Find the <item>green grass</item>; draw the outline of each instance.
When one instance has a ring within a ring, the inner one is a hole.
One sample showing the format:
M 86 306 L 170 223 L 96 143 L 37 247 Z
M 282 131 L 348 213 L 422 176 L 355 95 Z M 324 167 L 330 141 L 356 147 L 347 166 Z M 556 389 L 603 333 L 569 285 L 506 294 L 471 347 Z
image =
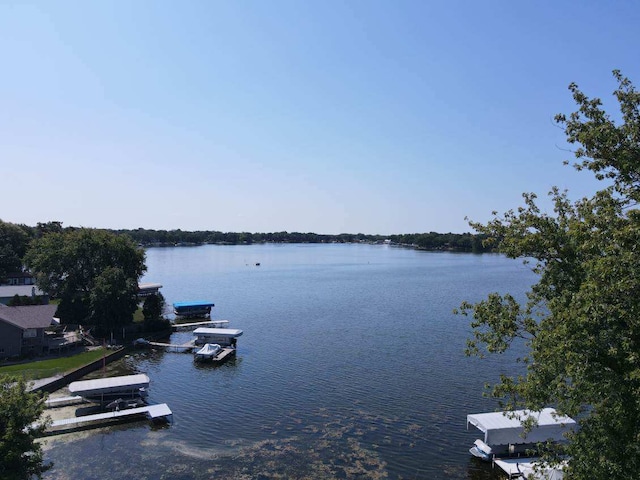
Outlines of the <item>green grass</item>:
M 137 310 L 134 313 L 133 318 L 133 322 L 136 323 L 142 323 L 144 320 L 143 311 L 141 306 L 138 306 Z
M 102 357 L 107 353 L 106 349 L 100 348 L 80 353 L 76 355 L 44 360 L 5 366 L 0 366 L 0 374 L 15 375 L 21 376 L 29 380 L 34 380 L 66 373 L 73 370 L 90 363 Z

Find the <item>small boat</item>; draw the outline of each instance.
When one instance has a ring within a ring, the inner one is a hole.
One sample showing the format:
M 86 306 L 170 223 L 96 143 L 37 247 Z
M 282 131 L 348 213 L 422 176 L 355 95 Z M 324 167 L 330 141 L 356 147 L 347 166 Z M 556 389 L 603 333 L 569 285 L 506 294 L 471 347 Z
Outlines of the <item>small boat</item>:
M 150 341 L 144 338 L 136 338 L 132 343 L 134 347 L 149 347 L 150 345 Z
M 150 379 L 146 374 L 137 374 L 135 375 L 130 375 L 90 380 L 71 382 L 68 387 L 71 394 L 80 396 L 88 401 L 104 404 L 120 399 L 120 400 L 137 399 L 139 398 L 143 399 L 147 397 Z
M 117 411 L 124 409 L 131 408 L 135 408 L 142 407 L 145 402 L 140 398 L 136 398 L 127 400 L 121 399 L 123 398 L 119 398 L 111 402 L 106 405 L 105 408 Z
M 493 454 L 493 449 L 488 445 L 478 438 L 474 443 L 473 447 L 468 450 L 472 455 L 485 461 L 491 461 Z
M 214 360 L 217 355 L 222 351 L 222 347 L 218 344 L 206 343 L 201 349 L 197 350 L 194 354 L 194 358 L 196 361 L 201 360 L 201 361 L 208 360 Z

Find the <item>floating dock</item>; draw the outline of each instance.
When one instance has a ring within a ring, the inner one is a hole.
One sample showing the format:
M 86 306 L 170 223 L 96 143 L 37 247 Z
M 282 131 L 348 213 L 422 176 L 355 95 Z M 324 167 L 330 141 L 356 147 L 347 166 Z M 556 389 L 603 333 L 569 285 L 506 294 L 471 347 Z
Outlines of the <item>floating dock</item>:
M 217 363 L 222 363 L 228 359 L 236 354 L 236 349 L 234 348 L 224 347 L 222 350 L 216 357 L 216 358 L 212 360 Z
M 172 416 L 172 412 L 166 403 L 163 404 L 149 405 L 142 407 L 112 411 L 103 413 L 56 420 L 48 427 L 47 434 L 52 435 L 58 434 L 78 427 L 84 424 L 96 423 L 95 428 L 99 427 L 105 424 L 126 419 L 134 419 L 134 417 L 144 416 L 151 420 L 161 418 L 169 420 Z

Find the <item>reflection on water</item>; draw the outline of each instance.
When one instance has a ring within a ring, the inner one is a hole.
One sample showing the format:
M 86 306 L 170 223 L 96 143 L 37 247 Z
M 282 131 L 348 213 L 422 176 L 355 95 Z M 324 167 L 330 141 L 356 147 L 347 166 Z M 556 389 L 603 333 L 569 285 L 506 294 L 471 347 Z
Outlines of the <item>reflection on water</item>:
M 168 302 L 197 299 L 215 300 L 214 318 L 229 319 L 232 327 L 243 329 L 237 358 L 221 366 L 195 363 L 190 354 L 154 350 L 137 352 L 107 367 L 107 375 L 146 373 L 151 377 L 150 402 L 168 403 L 174 414 L 173 424 L 163 429 L 141 422 L 49 438 L 45 456 L 56 463 L 46 479 L 96 478 L 129 479 L 290 478 L 499 479 L 489 466 L 469 457 L 468 450 L 476 435 L 465 430 L 466 414 L 495 409 L 495 403 L 481 396 L 484 383 L 495 381 L 501 373 L 513 373 L 513 355 L 481 362 L 463 355 L 469 324 L 450 313 L 463 299 L 476 300 L 494 290 L 521 293 L 534 278 L 519 264 L 495 255 L 462 255 L 418 252 L 379 246 L 351 245 L 263 246 L 149 249 L 147 280 L 162 283 Z M 191 338 L 190 332 L 176 332 L 170 343 L 183 343 Z M 260 269 L 246 266 L 261 261 Z M 93 378 L 106 373 L 94 371 Z

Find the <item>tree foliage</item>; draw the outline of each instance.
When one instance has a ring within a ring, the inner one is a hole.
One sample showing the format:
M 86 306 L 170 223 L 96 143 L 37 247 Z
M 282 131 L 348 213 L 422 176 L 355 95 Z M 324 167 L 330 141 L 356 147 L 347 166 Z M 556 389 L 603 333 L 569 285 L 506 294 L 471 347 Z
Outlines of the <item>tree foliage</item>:
M 488 224 L 471 223 L 473 227 L 510 258 L 526 258 L 540 277 L 527 294 L 527 302 L 521 306 L 511 295 L 491 294 L 487 299 L 476 304 L 463 303 L 460 312 L 473 317 L 474 336 L 468 343 L 468 354 L 503 353 L 517 338 L 526 342 L 525 373 L 519 376 L 504 376 L 491 392 L 508 408 L 539 408 L 550 405 L 578 420 L 580 427 L 566 447 L 560 446 L 547 453 L 550 461 L 562 454 L 568 455 L 569 463 L 564 478 L 594 480 L 626 477 L 640 468 L 640 235 L 640 210 L 636 207 L 640 196 L 640 97 L 629 80 L 615 70 L 618 87 L 614 93 L 620 106 L 620 120 L 617 124 L 603 109 L 600 99 L 589 99 L 574 83 L 569 87 L 579 110 L 568 116 L 558 115 L 555 120 L 563 126 L 569 143 L 577 145 L 575 167 L 592 171 L 606 185 L 591 197 L 571 202 L 566 193 L 555 188 L 549 193 L 554 206 L 553 215 L 540 211 L 534 194 L 524 194 L 524 206 L 493 218 Z
M 35 238 L 39 238 L 50 233 L 62 233 L 63 231 L 62 222 L 58 221 L 51 221 L 47 222 L 38 222 L 36 227 L 33 229 Z
M 152 246 L 219 244 L 227 245 L 263 243 L 355 243 L 359 242 L 378 243 L 388 240 L 395 244 L 410 245 L 420 249 L 482 252 L 488 250 L 482 243 L 482 237 L 468 233 L 461 234 L 453 233 L 439 233 L 435 232 L 391 235 L 372 235 L 360 233 L 356 234 L 343 233 L 335 235 L 293 232 L 256 233 L 242 232 L 197 231 L 193 232 L 178 230 L 149 230 L 140 228 L 135 230 L 114 230 L 116 234 L 129 236 L 135 241 L 143 245 Z
M 144 262 L 144 254 L 127 236 L 118 236 L 103 230 L 83 229 L 59 231 L 53 231 L 35 240 L 25 257 L 25 262 L 35 275 L 38 286 L 60 300 L 58 314 L 65 323 L 75 323 L 86 322 L 98 324 L 104 323 L 106 328 L 129 320 L 135 308 L 135 296 L 138 279 L 146 269 Z M 130 309 L 133 301 L 134 308 Z
M 163 295 L 159 291 L 157 294 L 149 295 L 144 300 L 142 309 L 144 320 L 147 321 L 157 320 L 161 318 L 163 314 L 165 306 L 165 300 Z
M 4 279 L 8 274 L 22 271 L 22 258 L 26 251 L 31 238 L 27 229 L 23 226 L 1 221 L 0 219 L 0 280 Z
M 46 297 L 40 296 L 23 296 L 16 294 L 7 302 L 7 306 L 23 306 L 42 305 L 48 303 Z
M 94 287 L 90 293 L 90 313 L 94 324 L 101 326 L 106 331 L 125 324 L 130 323 L 133 314 L 137 308 L 137 277 L 127 277 L 121 267 L 108 266 L 94 280 Z
M 142 310 L 144 319 L 144 330 L 149 332 L 166 330 L 171 328 L 171 322 L 163 316 L 166 304 L 164 296 L 158 292 L 159 293 L 147 296 L 144 301 Z
M 17 378 L 0 376 L 0 478 L 7 480 L 27 480 L 35 476 L 39 478 L 51 466 L 44 463 L 41 445 L 34 440 L 41 435 L 46 427 L 46 422 L 40 421 L 44 408 L 44 398 L 40 394 L 27 392 L 24 380 Z

